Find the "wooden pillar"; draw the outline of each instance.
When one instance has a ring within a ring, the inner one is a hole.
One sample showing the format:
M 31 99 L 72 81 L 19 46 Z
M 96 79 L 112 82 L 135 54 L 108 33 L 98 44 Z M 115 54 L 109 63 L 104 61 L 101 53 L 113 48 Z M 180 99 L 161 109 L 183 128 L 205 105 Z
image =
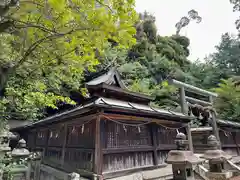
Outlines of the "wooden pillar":
M 209 99 L 209 101 L 212 105 L 213 103 L 213 98 L 210 94 Z
M 183 114 L 187 114 L 188 110 L 187 109 L 186 102 L 185 91 L 184 87 L 181 87 L 180 90 L 180 96 L 181 110 Z
M 193 147 L 192 137 L 190 123 L 188 123 L 186 129 L 186 130 L 188 137 L 189 146 L 189 150 L 192 151 L 194 150 Z
M 47 129 L 46 134 L 45 146 L 44 146 L 43 159 L 45 157 L 48 150 L 49 143 L 50 137 L 50 130 L 52 129 Z
M 183 114 L 187 115 L 188 111 L 186 103 L 185 91 L 184 87 L 181 87 L 180 90 L 180 97 L 181 109 Z M 188 136 L 189 148 L 190 151 L 193 151 L 193 146 L 191 133 L 190 124 L 189 122 L 186 128 L 187 136 Z
M 157 145 L 158 147 L 157 142 L 157 131 L 156 126 L 155 124 L 151 124 L 150 127 L 152 137 L 153 147 L 153 158 L 154 162 L 153 160 L 155 166 L 158 166 L 159 164 L 159 162 L 157 152 Z
M 236 132 L 232 132 L 232 136 L 235 144 L 236 146 L 237 155 L 239 156 L 240 155 L 240 151 L 237 141 L 237 133 Z
M 101 120 L 100 114 L 98 114 L 95 123 L 96 121 L 95 126 L 95 145 L 94 162 L 94 173 L 98 174 L 96 175 L 101 175 L 102 173 L 102 169 L 103 161 L 102 163 L 103 157 L 102 150 L 101 135 L 102 137 L 101 132 L 101 124 L 102 122 L 103 124 L 103 120 L 101 123 Z
M 216 113 L 213 109 L 211 112 L 212 116 L 212 126 L 214 135 L 217 139 L 219 142 L 220 143 L 219 148 L 221 148 L 221 143 L 219 135 L 219 130 L 217 124 Z
M 66 133 L 68 133 L 67 130 L 67 124 L 64 124 L 63 139 L 64 137 L 63 142 L 62 151 L 61 164 L 63 167 L 64 163 L 66 149 L 67 137 L 68 134 Z
M 213 132 L 215 136 L 219 142 L 220 143 L 221 143 L 219 135 L 219 130 L 217 124 L 216 112 L 213 110 L 211 111 L 212 117 L 212 122 Z M 209 100 L 212 105 L 214 101 L 212 96 L 210 94 L 209 99 Z M 220 147 L 221 149 L 221 144 Z

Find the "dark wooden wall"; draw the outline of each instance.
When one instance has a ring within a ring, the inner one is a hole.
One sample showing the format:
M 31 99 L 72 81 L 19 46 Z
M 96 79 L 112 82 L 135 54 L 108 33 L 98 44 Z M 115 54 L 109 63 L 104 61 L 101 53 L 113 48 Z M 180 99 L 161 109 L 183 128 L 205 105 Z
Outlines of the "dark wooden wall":
M 234 156 L 240 155 L 239 152 L 240 148 L 239 150 L 240 144 L 240 132 L 233 131 L 235 130 L 233 129 L 232 128 L 232 132 L 227 129 L 225 130 L 220 130 L 219 133 L 220 138 L 221 142 L 222 149 L 228 153 Z
M 177 133 L 176 129 L 167 129 L 159 125 L 152 123 L 144 125 L 136 126 L 142 121 L 132 121 L 132 125 L 130 121 L 122 121 L 119 118 L 118 123 L 111 121 L 107 120 L 103 120 L 104 124 L 102 127 L 104 128 L 103 133 L 103 147 L 102 145 L 103 153 L 103 163 L 102 172 L 107 173 L 125 170 L 132 169 L 140 168 L 157 167 L 164 164 L 169 150 L 176 148 L 174 141 Z
M 227 128 L 221 127 L 219 131 L 219 135 L 221 143 L 221 146 L 223 150 L 232 155 L 240 155 L 240 132 L 235 131 L 238 129 L 231 128 Z M 208 139 L 209 135 L 214 134 L 210 131 L 204 131 L 202 132 L 192 132 L 192 135 L 194 150 L 195 153 L 202 153 L 206 150 L 210 148 L 209 147 L 207 144 L 207 137 Z
M 99 174 L 140 168 L 157 167 L 164 164 L 169 150 L 176 148 L 174 141 L 177 133 L 176 129 L 169 129 L 153 123 L 138 126 L 141 121 L 132 121 L 128 120 L 122 121 L 120 119 L 113 121 L 105 119 L 95 115 L 95 117 L 91 119 L 86 117 L 56 124 L 49 125 L 46 127 L 39 127 L 28 132 L 28 136 L 27 143 L 30 150 L 42 150 L 44 155 L 44 160 L 47 164 L 65 168 L 68 167 L 71 169 L 80 169 Z
M 44 160 L 47 164 L 52 165 L 59 167 L 63 167 L 65 166 L 71 169 L 82 169 L 92 171 L 93 169 L 94 145 L 95 140 L 94 136 L 96 119 L 89 120 L 85 118 L 86 119 L 82 119 L 66 122 L 59 124 L 53 124 L 47 127 L 40 127 L 36 129 L 31 130 L 28 136 L 27 144 L 30 150 L 34 151 L 35 150 L 41 150 L 44 155 Z

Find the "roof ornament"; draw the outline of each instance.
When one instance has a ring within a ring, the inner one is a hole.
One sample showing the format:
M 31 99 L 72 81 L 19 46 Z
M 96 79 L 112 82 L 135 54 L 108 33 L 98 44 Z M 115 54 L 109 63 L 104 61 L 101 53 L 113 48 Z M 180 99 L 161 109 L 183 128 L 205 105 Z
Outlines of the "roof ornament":
M 176 136 L 176 138 L 175 142 L 177 146 L 177 150 L 186 150 L 187 148 L 188 142 L 185 134 L 180 132 L 180 134 L 179 132 Z

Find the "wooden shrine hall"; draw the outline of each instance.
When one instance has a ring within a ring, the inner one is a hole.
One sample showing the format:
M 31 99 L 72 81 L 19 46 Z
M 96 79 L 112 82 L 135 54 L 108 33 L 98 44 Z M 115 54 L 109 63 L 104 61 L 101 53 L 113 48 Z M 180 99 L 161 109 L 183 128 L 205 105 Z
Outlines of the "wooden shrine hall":
M 64 170 L 70 172 L 79 172 L 81 176 L 90 177 L 96 176 L 105 179 L 117 177 L 127 173 L 165 167 L 165 160 L 169 150 L 175 149 L 175 144 L 174 142 L 177 132 L 187 132 L 188 124 L 193 118 L 179 113 L 150 106 L 151 97 L 141 94 L 129 91 L 124 85 L 120 78 L 119 74 L 114 68 L 85 83 L 89 93 L 89 97 L 85 100 L 83 104 L 71 110 L 55 115 L 34 123 L 20 127 L 11 130 L 17 132 L 27 141 L 28 148 L 32 151 L 42 151 L 43 155 L 42 163 L 46 164 L 52 167 Z

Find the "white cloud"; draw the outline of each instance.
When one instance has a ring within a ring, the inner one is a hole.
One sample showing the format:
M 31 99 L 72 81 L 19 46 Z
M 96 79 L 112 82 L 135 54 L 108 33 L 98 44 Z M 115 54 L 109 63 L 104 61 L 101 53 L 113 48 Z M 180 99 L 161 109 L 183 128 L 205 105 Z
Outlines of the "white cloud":
M 197 10 L 199 14 L 202 18 L 202 21 L 199 25 L 194 22 L 190 22 L 189 26 L 185 28 L 181 31 L 181 34 L 189 37 L 191 43 L 190 48 L 191 54 L 189 58 L 192 60 L 196 60 L 198 58 L 203 59 L 206 55 L 215 51 L 215 47 L 219 42 L 222 34 L 226 32 L 236 33 L 235 25 L 234 23 L 237 18 L 237 14 L 232 12 L 232 6 L 229 2 L 229 0 L 136 0 L 136 10 L 139 12 L 147 11 L 153 14 L 156 18 L 156 22 L 159 35 L 170 35 L 175 33 L 175 26 L 176 22 L 180 20 L 180 18 L 186 15 L 189 10 L 193 9 Z

